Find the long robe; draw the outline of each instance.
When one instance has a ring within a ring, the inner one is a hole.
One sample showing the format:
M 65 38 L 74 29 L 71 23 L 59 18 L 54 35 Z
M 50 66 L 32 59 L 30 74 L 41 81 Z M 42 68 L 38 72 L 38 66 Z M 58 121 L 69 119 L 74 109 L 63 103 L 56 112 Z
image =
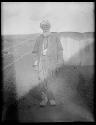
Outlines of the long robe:
M 51 76 L 49 75 L 52 75 L 52 72 L 56 71 L 54 70 L 59 66 L 57 65 L 62 65 L 63 63 L 63 48 L 61 43 L 59 39 L 59 37 L 55 36 L 57 35 L 51 34 L 46 37 L 43 34 L 39 36 L 36 41 L 35 45 L 33 49 L 33 53 L 35 54 L 35 60 L 38 61 L 38 70 L 39 76 L 42 81 L 47 78 Z M 46 55 L 43 55 L 43 46 L 45 43 L 47 39 L 47 48 L 46 46 L 47 50 Z

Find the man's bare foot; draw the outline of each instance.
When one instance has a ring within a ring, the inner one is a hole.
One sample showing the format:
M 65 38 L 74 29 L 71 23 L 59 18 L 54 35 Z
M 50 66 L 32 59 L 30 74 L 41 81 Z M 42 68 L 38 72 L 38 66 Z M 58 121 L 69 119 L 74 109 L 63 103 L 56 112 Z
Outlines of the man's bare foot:
M 56 104 L 55 100 L 49 100 L 50 105 L 55 106 Z
M 44 100 L 40 102 L 40 106 L 42 106 L 42 107 L 47 105 L 47 101 Z
M 42 94 L 42 101 L 40 102 L 40 106 L 46 106 L 48 101 L 48 99 L 45 93 L 43 91 Z

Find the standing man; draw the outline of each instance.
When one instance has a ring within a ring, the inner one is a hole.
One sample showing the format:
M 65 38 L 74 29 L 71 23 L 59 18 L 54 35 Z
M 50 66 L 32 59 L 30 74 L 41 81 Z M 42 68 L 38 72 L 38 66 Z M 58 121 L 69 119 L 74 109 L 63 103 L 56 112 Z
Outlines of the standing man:
M 42 33 L 37 39 L 32 53 L 33 53 L 35 57 L 35 61 L 34 66 L 35 70 L 38 70 L 40 80 L 43 82 L 42 85 L 42 89 L 41 93 L 42 101 L 40 102 L 40 106 L 45 106 L 48 102 L 49 100 L 50 105 L 56 105 L 55 99 L 55 95 L 54 97 L 52 90 L 51 91 L 49 86 L 48 79 L 48 78 L 52 77 L 53 74 L 58 67 L 63 64 L 63 49 L 59 39 L 55 34 L 50 33 L 50 30 L 51 26 L 48 20 L 45 20 L 40 23 L 40 27 L 43 31 L 43 35 Z

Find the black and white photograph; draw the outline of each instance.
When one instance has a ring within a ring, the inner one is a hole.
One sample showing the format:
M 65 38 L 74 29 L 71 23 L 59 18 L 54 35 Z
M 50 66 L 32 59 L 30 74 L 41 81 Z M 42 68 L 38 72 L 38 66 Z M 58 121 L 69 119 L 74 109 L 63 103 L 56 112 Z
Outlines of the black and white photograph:
M 1 2 L 1 39 L 2 49 L 1 47 L 2 56 L 3 92 L 2 122 L 10 121 L 23 123 L 60 122 L 95 122 L 94 115 L 94 38 L 94 28 L 95 26 L 94 21 L 95 15 L 94 8 L 94 2 Z

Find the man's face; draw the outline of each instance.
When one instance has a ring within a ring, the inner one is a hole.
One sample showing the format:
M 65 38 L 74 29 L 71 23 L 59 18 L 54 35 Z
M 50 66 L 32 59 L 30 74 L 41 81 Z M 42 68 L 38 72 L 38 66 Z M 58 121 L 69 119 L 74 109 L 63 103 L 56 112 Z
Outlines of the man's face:
M 46 33 L 44 32 L 49 32 L 50 30 L 50 29 L 49 25 L 43 25 L 42 28 L 43 32 Z

